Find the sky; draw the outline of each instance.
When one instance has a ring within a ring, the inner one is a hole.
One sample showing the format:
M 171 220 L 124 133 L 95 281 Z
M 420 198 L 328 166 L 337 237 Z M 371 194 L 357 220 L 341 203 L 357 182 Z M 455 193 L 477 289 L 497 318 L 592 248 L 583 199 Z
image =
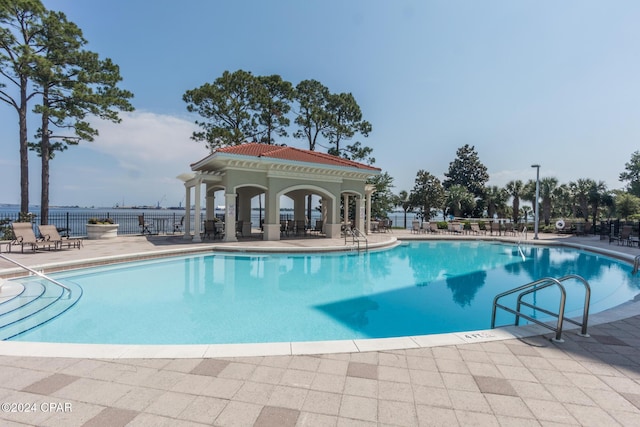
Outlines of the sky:
M 554 177 L 564 184 L 584 177 L 605 182 L 610 190 L 625 187 L 618 177 L 634 152 L 639 150 L 640 124 L 640 1 L 552 0 L 304 0 L 248 1 L 176 0 L 44 0 L 45 8 L 62 12 L 81 29 L 89 44 L 85 47 L 118 64 L 123 80 L 119 86 L 134 93 L 135 112 L 121 114 L 122 123 L 94 122 L 100 134 L 94 142 L 84 142 L 57 155 L 51 162 L 50 204 L 55 206 L 176 205 L 184 202 L 184 188 L 177 175 L 190 171 L 190 164 L 209 154 L 203 143 L 190 139 L 199 117 L 186 111 L 183 93 L 219 78 L 224 71 L 246 70 L 256 75 L 277 74 L 294 85 L 305 79 L 317 79 L 334 93 L 351 92 L 374 129 L 369 136 L 352 139 L 373 148 L 374 165 L 393 177 L 393 193 L 412 190 L 418 170 L 426 170 L 442 180 L 459 147 L 473 145 L 490 176 L 489 185 L 503 186 L 511 180 L 527 181 L 536 177 L 532 164 L 540 164 L 540 178 Z M 0 103 L 0 204 L 20 202 L 18 124 L 16 110 Z M 30 203 L 40 204 L 40 158 L 30 153 Z M 284 138 L 276 142 L 307 149 L 304 139 Z M 28 133 L 32 137 L 38 128 L 36 117 L 30 117 Z

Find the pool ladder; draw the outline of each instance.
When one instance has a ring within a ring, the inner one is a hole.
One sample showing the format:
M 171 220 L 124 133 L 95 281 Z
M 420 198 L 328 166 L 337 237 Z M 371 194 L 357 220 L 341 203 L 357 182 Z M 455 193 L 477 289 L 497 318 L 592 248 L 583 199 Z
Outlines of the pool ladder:
M 357 250 L 359 251 L 361 250 L 360 243 L 363 242 L 365 243 L 365 250 L 368 251 L 368 240 L 366 236 L 357 228 L 354 227 L 345 231 L 345 245 L 347 244 L 347 240 L 348 236 L 351 236 L 353 245 L 355 250 L 357 244 Z
M 556 333 L 552 341 L 559 342 L 563 342 L 562 338 L 563 322 L 566 321 L 581 327 L 580 336 L 588 337 L 587 329 L 591 291 L 589 283 L 582 277 L 574 274 L 556 278 L 546 277 L 498 294 L 494 299 L 492 312 L 491 329 L 495 328 L 495 321 L 497 308 L 500 308 L 515 315 L 515 325 L 518 326 L 521 317 L 539 325 L 552 330 Z M 566 291 L 561 282 L 571 279 L 574 279 L 582 283 L 585 288 L 585 298 L 583 310 L 582 322 L 575 321 L 564 317 L 564 313 L 566 300 Z M 560 290 L 560 299 L 558 312 L 556 313 L 527 302 L 523 301 L 523 297 L 541 290 L 555 285 Z M 522 306 L 528 307 L 546 314 L 557 318 L 556 326 L 540 321 L 520 311 Z M 499 303 L 500 298 L 507 296 L 518 292 L 517 305 L 515 309 L 506 306 Z
M 635 274 L 639 271 L 640 267 L 640 255 L 637 255 L 634 259 L 632 274 L 634 275 Z

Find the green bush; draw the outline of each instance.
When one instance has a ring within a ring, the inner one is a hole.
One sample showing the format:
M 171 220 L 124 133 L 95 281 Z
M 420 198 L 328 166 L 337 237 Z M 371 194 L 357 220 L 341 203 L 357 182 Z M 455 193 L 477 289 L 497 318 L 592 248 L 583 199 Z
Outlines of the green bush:
M 441 221 L 437 222 L 437 228 L 443 230 L 449 229 L 448 228 L 448 223 L 445 221 Z

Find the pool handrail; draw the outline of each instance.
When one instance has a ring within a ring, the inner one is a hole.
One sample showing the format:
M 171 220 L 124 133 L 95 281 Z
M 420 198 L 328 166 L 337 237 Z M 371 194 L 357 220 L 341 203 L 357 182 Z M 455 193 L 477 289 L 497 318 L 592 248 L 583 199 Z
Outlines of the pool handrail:
M 1 258 L 20 267 L 21 268 L 48 281 L 56 285 L 61 287 L 68 292 L 69 297 L 71 297 L 72 292 L 70 288 L 59 282 L 49 277 L 44 274 L 22 264 L 6 256 L 7 255 L 0 254 L 0 258 Z
M 564 320 L 581 327 L 580 335 L 584 337 L 590 337 L 587 331 L 591 289 L 589 284 L 583 277 L 574 274 L 570 274 L 556 279 L 548 277 L 527 284 L 499 294 L 494 299 L 491 328 L 495 327 L 496 308 L 501 308 L 516 315 L 515 325 L 519 325 L 519 318 L 523 317 L 533 322 L 556 331 L 556 336 L 555 341 L 561 342 L 562 324 Z M 583 311 L 582 322 L 564 318 L 564 305 L 566 301 L 566 291 L 560 283 L 571 279 L 575 279 L 582 283 L 585 288 L 585 297 Z M 553 285 L 558 286 L 561 292 L 561 298 L 559 311 L 557 314 L 522 300 L 524 296 Z M 537 310 L 554 317 L 558 317 L 558 322 L 556 330 L 548 325 L 522 313 L 520 309 L 522 305 Z M 516 310 L 498 304 L 498 300 L 504 296 L 512 294 L 517 292 L 521 292 L 518 296 Z
M 353 244 L 357 243 L 357 248 L 359 252 L 360 249 L 360 242 L 363 238 L 364 239 L 365 245 L 365 250 L 369 251 L 368 250 L 368 240 L 365 234 L 362 233 L 359 229 L 355 227 L 351 227 L 350 229 L 345 230 L 345 244 L 346 246 L 348 234 L 349 235 L 351 235 Z
M 519 318 L 522 317 L 530 321 L 546 328 L 550 329 L 556 333 L 554 341 L 559 342 L 563 342 L 562 337 L 562 330 L 564 318 L 564 311 L 566 299 L 566 291 L 563 285 L 557 279 L 550 277 L 545 277 L 501 293 L 494 298 L 492 311 L 491 328 L 495 328 L 495 321 L 497 308 L 501 308 L 506 311 L 516 315 L 516 325 L 519 324 Z M 499 299 L 505 296 L 513 294 L 517 292 L 525 292 L 533 288 L 533 291 L 556 285 L 559 289 L 561 294 L 558 313 L 552 313 L 538 307 L 534 307 L 537 309 L 558 318 L 557 323 L 555 328 L 548 324 L 511 308 L 498 303 Z

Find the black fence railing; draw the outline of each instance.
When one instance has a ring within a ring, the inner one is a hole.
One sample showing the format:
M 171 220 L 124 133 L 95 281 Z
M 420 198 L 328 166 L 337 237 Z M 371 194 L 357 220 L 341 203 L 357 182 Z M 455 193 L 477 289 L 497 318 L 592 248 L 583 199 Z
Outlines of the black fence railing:
M 62 234 L 72 236 L 86 236 L 86 226 L 90 219 L 102 220 L 107 219 L 118 225 L 118 235 L 127 235 L 142 234 L 141 221 L 150 225 L 153 232 L 170 233 L 179 229 L 183 230 L 184 218 L 184 213 L 163 211 L 153 212 L 135 213 L 112 211 L 94 211 L 92 212 L 53 212 L 49 214 L 48 223 L 56 226 Z M 10 222 L 17 221 L 19 214 L 15 212 L 0 213 L 0 227 L 9 228 Z M 38 236 L 38 230 L 37 226 L 40 222 L 37 216 L 33 222 L 34 231 Z M 194 224 L 194 216 L 191 214 L 191 224 Z M 4 230 L 0 229 L 0 240 Z M 204 214 L 201 214 L 201 221 L 204 221 Z

